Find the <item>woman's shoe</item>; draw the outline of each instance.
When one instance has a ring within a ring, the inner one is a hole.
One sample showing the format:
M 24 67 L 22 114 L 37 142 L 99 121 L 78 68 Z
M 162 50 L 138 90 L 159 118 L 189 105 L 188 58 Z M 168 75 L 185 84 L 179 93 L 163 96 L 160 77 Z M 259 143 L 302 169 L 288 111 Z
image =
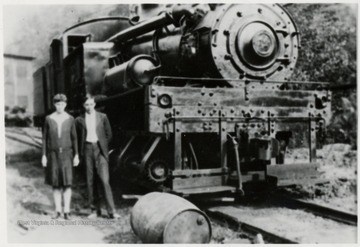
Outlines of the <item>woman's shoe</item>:
M 64 213 L 64 219 L 67 220 L 71 220 L 70 213 Z
M 56 214 L 55 214 L 50 218 L 55 219 L 59 219 L 61 217 L 61 213 L 60 212 L 56 212 Z

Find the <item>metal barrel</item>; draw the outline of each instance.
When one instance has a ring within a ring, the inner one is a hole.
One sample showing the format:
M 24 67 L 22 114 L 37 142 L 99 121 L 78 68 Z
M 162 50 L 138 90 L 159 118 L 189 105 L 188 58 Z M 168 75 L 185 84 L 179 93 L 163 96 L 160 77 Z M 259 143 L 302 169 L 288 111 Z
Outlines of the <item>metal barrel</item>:
M 131 226 L 136 235 L 140 238 L 143 243 L 209 243 L 211 239 L 211 225 L 209 220 L 205 213 L 200 210 L 194 205 L 188 201 L 178 196 L 166 193 L 153 192 L 143 196 L 134 206 L 131 213 Z

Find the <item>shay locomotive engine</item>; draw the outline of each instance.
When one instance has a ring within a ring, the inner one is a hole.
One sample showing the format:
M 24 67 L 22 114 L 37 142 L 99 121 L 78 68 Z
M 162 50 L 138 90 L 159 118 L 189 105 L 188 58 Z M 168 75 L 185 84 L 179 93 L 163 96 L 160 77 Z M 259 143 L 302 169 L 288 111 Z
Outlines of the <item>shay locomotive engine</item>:
M 316 153 L 317 138 L 323 130 L 331 115 L 330 106 L 330 94 L 325 83 L 290 81 L 297 60 L 300 43 L 300 34 L 294 21 L 285 8 L 279 5 L 247 4 L 226 4 L 163 5 L 132 5 L 132 17 L 112 17 L 93 19 L 68 29 L 59 38 L 52 40 L 50 61 L 35 73 L 35 106 L 36 122 L 41 123 L 43 115 L 52 109 L 51 99 L 54 94 L 61 92 L 68 96 L 68 111 L 76 116 L 82 109 L 81 99 L 87 94 L 96 95 L 97 108 L 107 114 L 115 134 L 110 157 L 113 172 L 153 190 L 164 190 L 183 195 L 242 191 L 248 185 L 274 181 L 280 184 L 315 175 L 317 170 Z M 290 159 L 291 151 L 298 148 L 306 153 L 306 159 Z

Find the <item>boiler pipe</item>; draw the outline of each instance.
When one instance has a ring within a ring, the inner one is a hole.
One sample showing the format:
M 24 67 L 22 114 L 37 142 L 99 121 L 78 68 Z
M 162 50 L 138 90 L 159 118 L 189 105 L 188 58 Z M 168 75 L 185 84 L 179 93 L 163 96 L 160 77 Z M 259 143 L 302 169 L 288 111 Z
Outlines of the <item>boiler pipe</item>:
M 142 35 L 147 33 L 174 23 L 174 22 L 171 16 L 167 13 L 162 13 L 160 15 L 140 23 L 134 26 L 128 28 L 116 34 L 108 39 L 107 42 L 122 42 Z

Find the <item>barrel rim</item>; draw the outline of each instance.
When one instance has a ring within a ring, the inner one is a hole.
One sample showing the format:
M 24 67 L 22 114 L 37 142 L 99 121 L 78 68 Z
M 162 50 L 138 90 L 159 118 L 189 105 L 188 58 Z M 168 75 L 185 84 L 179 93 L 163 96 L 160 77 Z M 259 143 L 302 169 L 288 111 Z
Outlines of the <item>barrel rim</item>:
M 209 219 L 209 218 L 204 212 L 199 209 L 192 208 L 188 208 L 190 209 L 183 210 L 179 212 L 171 218 L 172 219 L 168 221 L 164 228 L 163 234 L 162 239 L 163 237 L 163 241 L 161 242 L 166 243 L 164 242 L 165 238 L 165 233 L 167 232 L 169 225 L 175 217 L 184 212 L 191 211 L 193 211 L 201 214 L 202 215 L 203 215 L 207 222 L 209 227 L 209 238 L 207 243 L 210 243 L 212 235 L 212 231 L 211 222 Z

